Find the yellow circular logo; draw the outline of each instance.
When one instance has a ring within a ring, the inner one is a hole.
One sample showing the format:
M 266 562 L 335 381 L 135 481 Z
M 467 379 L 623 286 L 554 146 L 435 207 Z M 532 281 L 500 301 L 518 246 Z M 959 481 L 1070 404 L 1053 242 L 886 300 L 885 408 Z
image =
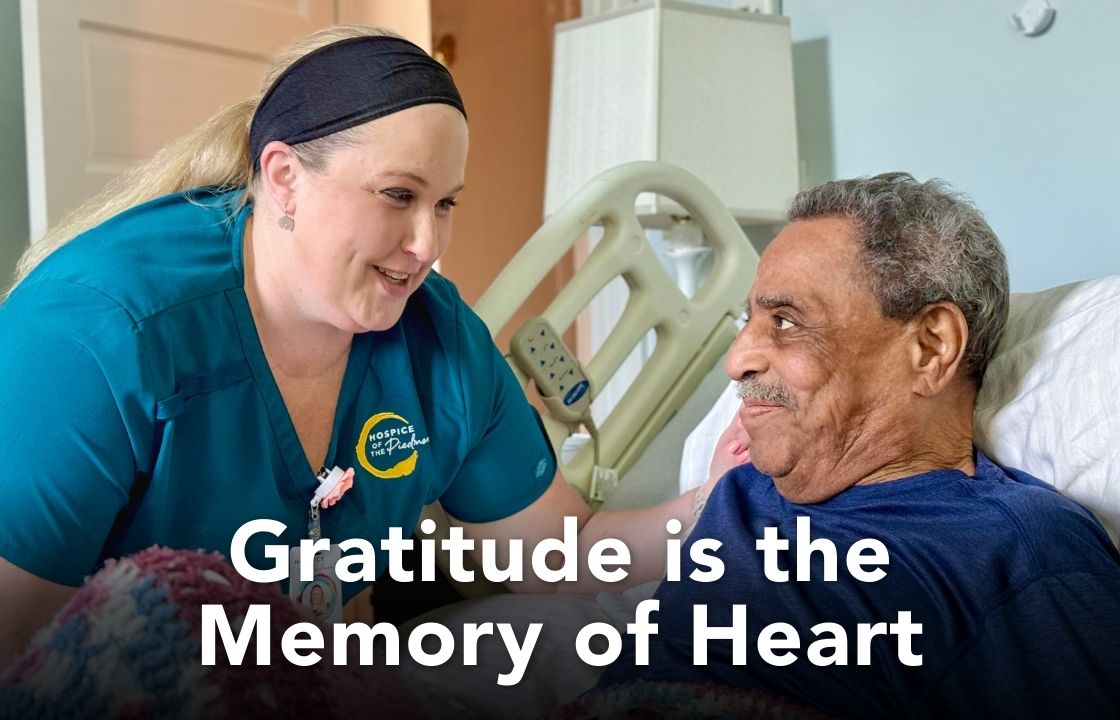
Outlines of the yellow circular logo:
M 418 459 L 418 448 L 429 443 L 429 437 L 418 438 L 414 426 L 407 420 L 398 414 L 390 412 L 381 412 L 370 417 L 364 424 L 355 449 L 360 465 L 373 476 L 383 479 L 394 479 L 408 476 L 414 472 Z

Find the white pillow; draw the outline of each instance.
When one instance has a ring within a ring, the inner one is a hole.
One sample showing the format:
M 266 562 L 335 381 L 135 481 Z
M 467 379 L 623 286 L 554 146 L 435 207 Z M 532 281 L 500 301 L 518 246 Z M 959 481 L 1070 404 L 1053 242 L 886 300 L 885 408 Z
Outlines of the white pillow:
M 1115 541 L 1120 527 L 1120 380 L 1115 369 L 1120 328 L 1120 276 L 1070 284 L 1035 293 L 1012 295 L 1008 327 L 987 371 L 975 412 L 975 443 L 997 463 L 1022 469 L 1051 484 L 1095 513 Z
M 1095 513 L 1115 541 L 1120 527 L 1120 377 L 1115 369 L 1120 341 L 1120 276 L 1076 283 L 1034 293 L 1012 295 L 1007 329 L 988 369 L 975 412 L 975 443 L 998 464 L 1022 469 L 1051 484 Z M 704 482 L 716 440 L 737 412 L 738 404 L 732 383 L 685 442 L 679 484 L 682 492 Z

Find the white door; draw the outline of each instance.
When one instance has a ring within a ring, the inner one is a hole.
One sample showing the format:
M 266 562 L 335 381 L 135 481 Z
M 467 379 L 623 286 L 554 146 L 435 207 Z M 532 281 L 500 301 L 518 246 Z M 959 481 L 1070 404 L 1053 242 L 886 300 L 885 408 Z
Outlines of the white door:
M 294 40 L 335 21 L 335 2 L 326 0 L 21 0 L 21 9 L 31 238 L 38 239 L 50 224 L 99 190 L 109 179 L 148 157 L 169 141 L 185 133 L 218 110 L 256 91 L 269 58 Z

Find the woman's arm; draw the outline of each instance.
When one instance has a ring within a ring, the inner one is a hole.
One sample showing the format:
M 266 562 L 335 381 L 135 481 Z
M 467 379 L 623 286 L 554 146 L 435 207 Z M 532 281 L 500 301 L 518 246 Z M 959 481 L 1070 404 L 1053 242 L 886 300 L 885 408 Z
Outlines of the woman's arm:
M 47 581 L 26 571 L 0 557 L 0 608 L 4 609 L 0 617 L 0 673 L 26 647 L 31 638 L 40 627 L 44 626 L 78 589 Z
M 463 527 L 465 537 L 475 540 L 474 559 L 480 561 L 480 540 L 493 538 L 496 542 L 498 564 L 504 568 L 508 562 L 508 549 L 510 541 L 519 540 L 523 543 L 522 561 L 524 581 L 506 584 L 516 592 L 568 592 L 589 594 L 604 591 L 619 591 L 663 576 L 665 567 L 666 521 L 677 518 L 685 529 L 691 525 L 699 494 L 709 491 L 713 481 L 662 504 L 638 510 L 603 511 L 594 514 L 577 492 L 558 472 L 547 491 L 532 504 L 511 516 L 488 523 L 463 523 L 452 518 L 453 524 Z M 575 583 L 547 583 L 539 579 L 533 571 L 531 562 L 533 549 L 541 540 L 563 537 L 563 520 L 565 516 L 575 517 L 578 530 L 579 581 Z M 587 553 L 595 543 L 608 537 L 620 539 L 630 551 L 630 562 L 626 568 L 629 574 L 624 581 L 613 583 L 599 581 L 589 573 L 586 563 Z
M 673 499 L 651 507 L 632 510 L 610 510 L 593 513 L 574 488 L 558 472 L 547 491 L 535 502 L 514 515 L 493 522 L 474 524 L 451 521 L 464 528 L 464 536 L 475 540 L 474 560 L 480 560 L 479 542 L 486 537 L 497 541 L 498 560 L 503 568 L 508 561 L 507 547 L 512 539 L 523 540 L 524 581 L 509 584 L 510 588 L 519 592 L 563 592 L 592 593 L 604 591 L 621 591 L 636 585 L 661 578 L 665 574 L 667 541 L 671 536 L 665 526 L 672 518 L 679 521 L 683 530 L 675 535 L 682 540 L 698 518 L 716 482 L 730 469 L 749 460 L 750 439 L 736 418 L 721 435 L 709 465 L 709 476 L 706 483 Z M 542 581 L 532 572 L 531 551 L 541 539 L 562 537 L 564 516 L 577 517 L 578 534 L 579 580 L 575 583 L 548 584 Z M 593 545 L 604 538 L 617 538 L 627 546 L 631 556 L 626 579 L 615 583 L 601 582 L 589 573 L 586 563 L 588 552 Z

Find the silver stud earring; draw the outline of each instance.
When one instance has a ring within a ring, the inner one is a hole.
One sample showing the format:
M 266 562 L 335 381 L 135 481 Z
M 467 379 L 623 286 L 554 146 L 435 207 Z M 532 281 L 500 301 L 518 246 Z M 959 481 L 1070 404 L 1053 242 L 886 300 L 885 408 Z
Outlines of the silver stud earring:
M 294 218 L 286 214 L 278 220 L 278 224 L 281 229 L 288 231 L 292 231 L 294 227 Z

